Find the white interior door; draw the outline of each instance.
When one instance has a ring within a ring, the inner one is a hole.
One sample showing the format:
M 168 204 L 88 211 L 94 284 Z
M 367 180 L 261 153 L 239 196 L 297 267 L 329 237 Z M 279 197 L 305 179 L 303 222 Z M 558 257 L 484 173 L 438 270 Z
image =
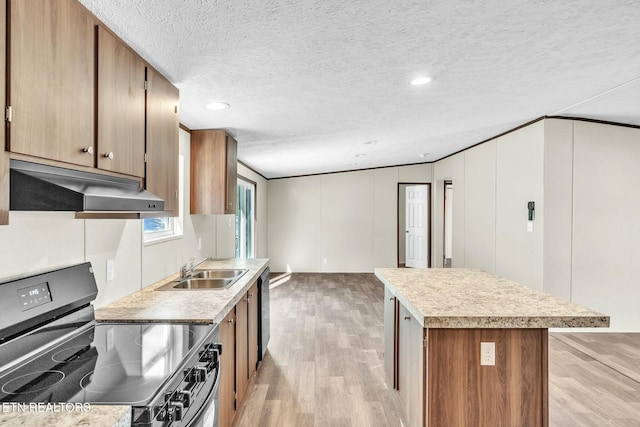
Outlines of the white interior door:
M 428 268 L 428 208 L 428 185 L 416 185 L 414 186 L 407 186 L 405 190 L 406 194 L 406 230 L 405 247 L 406 267 L 421 268 Z

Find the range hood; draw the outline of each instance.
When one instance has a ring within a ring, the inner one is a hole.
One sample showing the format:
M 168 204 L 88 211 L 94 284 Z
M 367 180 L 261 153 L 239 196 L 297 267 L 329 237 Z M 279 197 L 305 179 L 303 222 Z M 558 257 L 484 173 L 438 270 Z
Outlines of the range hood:
M 77 211 L 76 218 L 135 218 L 155 216 L 167 216 L 164 212 L 164 200 L 142 188 L 138 180 L 110 176 L 33 163 L 14 159 L 10 160 L 10 210 L 31 211 Z

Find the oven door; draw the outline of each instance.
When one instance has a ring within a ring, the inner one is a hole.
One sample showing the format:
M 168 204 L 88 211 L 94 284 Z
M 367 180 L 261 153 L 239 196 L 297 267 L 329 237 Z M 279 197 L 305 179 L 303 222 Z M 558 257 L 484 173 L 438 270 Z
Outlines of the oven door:
M 204 399 L 198 399 L 198 411 L 187 425 L 190 427 L 218 427 L 219 397 L 220 365 L 218 362 L 214 376 L 214 382 L 213 387 L 208 395 L 202 396 Z

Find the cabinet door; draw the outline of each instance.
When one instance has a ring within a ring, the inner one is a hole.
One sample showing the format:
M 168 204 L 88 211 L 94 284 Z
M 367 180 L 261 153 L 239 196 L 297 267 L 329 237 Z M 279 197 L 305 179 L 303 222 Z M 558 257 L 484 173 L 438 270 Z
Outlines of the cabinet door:
M 399 320 L 398 387 L 398 391 L 407 418 L 411 426 L 423 426 L 422 416 L 423 410 L 423 391 L 424 383 L 423 379 L 424 365 L 424 329 L 419 323 L 403 305 L 399 303 Z
M 5 150 L 5 125 L 0 130 L 0 225 L 4 225 L 8 224 L 9 210 L 9 154 Z M 4 35 L 0 35 L 0 98 L 3 102 L 6 99 L 5 94 L 5 69 L 6 47 Z M 0 22 L 6 22 L 6 1 L 0 1 Z
M 251 287 L 248 292 L 248 356 L 249 378 L 253 376 L 256 370 L 258 361 L 258 318 L 259 314 L 258 307 L 258 297 L 259 299 L 257 283 L 256 281 Z
M 396 298 L 385 286 L 384 303 L 384 368 L 387 385 L 390 389 L 395 389 L 397 384 L 396 377 L 396 344 L 397 340 L 396 331 L 396 327 L 397 323 L 396 318 L 396 312 L 395 308 L 396 304 Z
M 179 119 L 178 112 L 179 92 L 169 81 L 149 67 L 147 73 L 147 137 L 146 146 L 147 154 L 146 177 L 146 189 L 162 198 L 165 202 L 165 211 L 170 212 L 171 216 L 178 216 L 179 155 Z
M 235 376 L 236 354 L 235 350 L 236 340 L 235 308 L 225 317 L 220 326 L 220 339 L 222 344 L 221 367 L 221 375 L 219 393 L 219 427 L 230 427 L 236 414 L 235 399 Z
M 246 390 L 248 386 L 249 377 L 248 360 L 248 310 L 247 295 L 246 293 L 236 306 L 236 392 L 236 396 L 238 408 L 243 403 Z
M 94 142 L 94 121 L 95 37 L 93 16 L 74 0 L 51 0 L 45 1 L 9 0 L 10 10 L 9 32 L 11 45 L 9 63 L 10 72 L 9 91 L 9 104 L 12 108 L 12 120 L 9 130 L 9 149 L 14 152 L 86 166 L 94 166 L 93 146 Z
M 97 134 L 97 168 L 140 177 L 144 177 L 145 127 L 145 64 L 140 57 L 103 28 L 98 26 L 98 77 L 97 86 L 98 98 L 97 109 L 98 113 Z
M 222 130 L 193 130 L 191 134 L 191 214 L 223 214 L 227 212 L 225 208 L 226 202 L 227 183 L 226 176 L 227 165 L 226 148 L 226 132 Z
M 237 142 L 231 135 L 227 135 L 226 138 L 226 202 L 225 214 L 236 214 L 237 192 Z

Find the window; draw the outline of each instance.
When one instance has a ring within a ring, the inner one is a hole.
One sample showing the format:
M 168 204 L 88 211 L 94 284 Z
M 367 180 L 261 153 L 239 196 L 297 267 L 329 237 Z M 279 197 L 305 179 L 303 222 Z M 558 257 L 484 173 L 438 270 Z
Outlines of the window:
M 179 201 L 179 217 L 163 217 L 147 218 L 143 219 L 143 240 L 145 243 L 182 235 L 183 221 L 183 210 L 184 178 L 184 155 L 179 153 L 179 183 L 178 187 L 179 191 L 178 197 Z
M 255 258 L 254 246 L 255 226 L 255 205 L 256 183 L 238 175 L 237 186 L 237 201 L 236 224 L 236 258 Z
M 175 219 L 168 217 L 157 217 L 155 218 L 145 218 L 143 221 L 143 226 L 144 240 L 146 241 L 155 240 L 174 235 L 174 227 Z

